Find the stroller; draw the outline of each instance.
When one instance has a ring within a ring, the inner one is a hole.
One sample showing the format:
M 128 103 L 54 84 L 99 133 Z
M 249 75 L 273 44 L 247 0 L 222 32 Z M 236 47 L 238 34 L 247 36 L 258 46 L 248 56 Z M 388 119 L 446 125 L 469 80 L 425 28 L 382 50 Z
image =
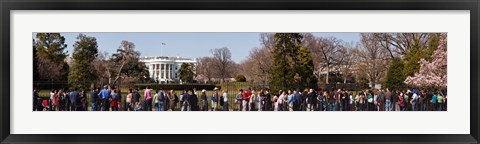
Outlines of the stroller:
M 144 111 L 145 110 L 146 102 L 147 101 L 142 101 L 144 102 L 138 103 L 136 106 L 135 104 L 134 111 Z

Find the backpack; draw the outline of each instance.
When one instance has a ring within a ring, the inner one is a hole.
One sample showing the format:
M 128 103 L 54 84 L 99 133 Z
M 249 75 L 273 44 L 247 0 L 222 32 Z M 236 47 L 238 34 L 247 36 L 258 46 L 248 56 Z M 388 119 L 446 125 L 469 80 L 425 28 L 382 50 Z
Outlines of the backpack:
M 165 100 L 165 96 L 163 92 L 162 92 L 157 96 L 157 100 L 160 101 L 164 101 Z

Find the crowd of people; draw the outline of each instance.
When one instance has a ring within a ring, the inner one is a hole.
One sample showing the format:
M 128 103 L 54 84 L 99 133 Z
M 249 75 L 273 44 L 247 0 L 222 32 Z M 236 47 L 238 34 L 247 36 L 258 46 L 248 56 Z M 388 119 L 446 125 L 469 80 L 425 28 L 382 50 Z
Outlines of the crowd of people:
M 296 90 L 281 90 L 275 93 L 271 93 L 269 89 L 260 89 L 256 91 L 250 88 L 238 90 L 235 96 L 230 96 L 227 90 L 220 91 L 218 88 L 214 88 L 211 95 L 207 97 L 206 90 L 202 90 L 198 97 L 196 88 L 182 91 L 178 96 L 174 90 L 155 90 L 151 89 L 147 86 L 144 90 L 142 98 L 139 88 L 129 89 L 126 98 L 122 99 L 121 90 L 104 85 L 103 89 L 97 88 L 93 88 L 90 93 L 90 109 L 87 104 L 87 96 L 84 90 L 79 91 L 75 88 L 70 90 L 66 89 L 54 90 L 50 92 L 50 98 L 47 100 L 43 100 L 39 97 L 38 90 L 34 89 L 33 94 L 33 111 L 85 111 L 89 110 L 94 111 L 177 111 L 247 111 L 447 111 L 447 96 L 445 91 L 430 89 L 397 90 L 381 89 L 358 91 L 352 93 L 344 89 L 325 91 L 310 89 L 306 89 L 302 91 Z M 232 98 L 231 103 L 235 106 L 229 106 L 229 99 Z

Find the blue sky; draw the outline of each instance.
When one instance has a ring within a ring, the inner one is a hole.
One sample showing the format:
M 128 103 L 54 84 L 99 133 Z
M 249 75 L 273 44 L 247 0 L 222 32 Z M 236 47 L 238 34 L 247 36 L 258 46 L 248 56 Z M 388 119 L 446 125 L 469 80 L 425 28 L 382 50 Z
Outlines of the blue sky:
M 184 32 L 166 33 L 150 32 L 152 33 L 116 32 L 103 32 L 99 33 L 93 32 L 88 32 L 84 35 L 96 37 L 99 50 L 103 52 L 105 51 L 110 54 L 116 51 L 122 40 L 127 40 L 134 43 L 141 56 L 158 56 L 162 55 L 171 56 L 177 56 L 191 58 L 196 58 L 206 56 L 211 56 L 210 49 L 217 48 L 228 47 L 232 54 L 232 60 L 239 63 L 247 57 L 251 49 L 255 47 L 260 47 L 260 33 L 247 32 L 249 33 L 238 32 L 234 33 L 230 32 L 220 33 L 188 33 Z M 359 41 L 359 33 L 312 33 L 316 36 L 328 37 L 332 36 L 348 42 L 355 42 Z M 79 33 L 69 32 L 67 33 L 61 33 L 66 39 L 68 53 L 71 54 L 73 50 L 73 46 Z M 163 42 L 167 45 L 162 45 Z

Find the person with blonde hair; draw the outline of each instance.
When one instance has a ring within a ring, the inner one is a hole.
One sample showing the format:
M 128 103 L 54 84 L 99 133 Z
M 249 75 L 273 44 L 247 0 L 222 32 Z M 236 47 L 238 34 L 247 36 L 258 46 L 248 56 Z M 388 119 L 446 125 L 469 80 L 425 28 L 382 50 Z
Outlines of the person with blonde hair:
M 222 94 L 223 100 L 223 110 L 225 111 L 229 111 L 228 106 L 228 94 L 227 90 L 223 90 L 223 96 Z
M 254 90 L 252 88 L 251 93 L 251 95 L 249 99 L 249 109 L 250 111 L 254 111 L 255 109 L 255 101 L 257 98 L 255 97 L 257 97 Z

